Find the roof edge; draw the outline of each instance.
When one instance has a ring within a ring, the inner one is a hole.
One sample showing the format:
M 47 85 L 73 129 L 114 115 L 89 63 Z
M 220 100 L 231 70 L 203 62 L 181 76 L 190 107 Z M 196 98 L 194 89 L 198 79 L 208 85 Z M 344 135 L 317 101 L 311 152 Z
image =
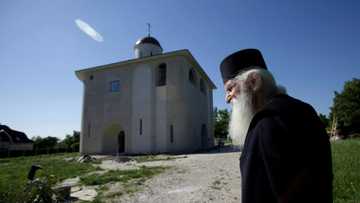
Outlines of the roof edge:
M 75 71 L 75 75 L 76 75 L 78 79 L 83 81 L 85 78 L 84 72 L 85 73 L 89 71 L 97 71 L 106 69 L 110 68 L 114 68 L 118 66 L 121 66 L 134 63 L 137 62 L 143 62 L 151 60 L 156 59 L 177 55 L 183 56 L 192 61 L 195 66 L 200 74 L 204 76 L 211 86 L 212 90 L 217 88 L 201 66 L 194 57 L 188 49 L 182 49 L 180 50 L 172 51 L 157 55 L 140 58 L 130 59 L 123 61 L 108 64 L 97 66 L 92 67 L 78 70 Z
M 194 62 L 195 67 L 197 67 L 199 73 L 204 76 L 204 77 L 208 82 L 211 86 L 212 89 L 217 89 L 216 85 L 213 82 L 201 66 L 195 58 L 188 49 L 183 49 L 182 52 L 187 54 L 185 56 L 189 59 Z

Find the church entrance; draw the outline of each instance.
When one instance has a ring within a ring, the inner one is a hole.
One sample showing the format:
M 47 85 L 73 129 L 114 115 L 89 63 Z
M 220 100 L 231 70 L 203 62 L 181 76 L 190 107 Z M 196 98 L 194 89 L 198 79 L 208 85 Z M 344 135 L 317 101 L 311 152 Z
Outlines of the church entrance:
M 201 129 L 201 145 L 204 150 L 207 146 L 207 129 L 205 124 L 202 124 Z
M 125 135 L 124 131 L 121 131 L 118 135 L 118 153 L 122 153 L 125 152 Z

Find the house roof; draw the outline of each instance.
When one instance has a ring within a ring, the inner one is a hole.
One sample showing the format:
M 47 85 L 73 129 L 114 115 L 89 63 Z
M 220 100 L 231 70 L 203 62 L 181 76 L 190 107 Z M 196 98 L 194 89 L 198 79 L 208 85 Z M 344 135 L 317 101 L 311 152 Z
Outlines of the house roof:
M 2 130 L 0 130 L 0 141 L 5 142 L 10 142 L 10 136 L 6 131 Z
M 76 76 L 81 80 L 84 80 L 86 76 L 84 73 L 95 71 L 99 71 L 112 69 L 115 68 L 119 68 L 119 66 L 129 65 L 135 63 L 145 62 L 174 56 L 182 56 L 188 59 L 193 66 L 196 71 L 205 79 L 212 89 L 216 89 L 215 85 L 197 61 L 190 52 L 189 50 L 185 49 L 181 50 L 179 50 L 165 53 L 157 55 L 140 58 L 132 59 L 114 63 L 98 66 L 88 68 L 75 71 Z
M 1 141 L 7 141 L 7 142 L 11 141 L 14 143 L 32 143 L 33 141 L 29 139 L 28 138 L 25 133 L 18 131 L 12 129 L 5 125 L 0 125 L 0 137 Z M 11 140 L 8 139 L 11 138 Z

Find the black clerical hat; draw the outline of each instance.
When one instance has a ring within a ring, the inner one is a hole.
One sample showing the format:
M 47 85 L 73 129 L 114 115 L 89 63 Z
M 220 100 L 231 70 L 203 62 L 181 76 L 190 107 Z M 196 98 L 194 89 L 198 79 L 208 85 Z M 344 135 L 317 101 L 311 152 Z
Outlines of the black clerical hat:
M 220 65 L 220 69 L 224 83 L 228 80 L 234 78 L 240 71 L 248 69 L 248 68 L 253 66 L 265 69 L 267 69 L 267 67 L 260 51 L 256 49 L 245 49 L 238 51 L 228 56 L 224 59 Z

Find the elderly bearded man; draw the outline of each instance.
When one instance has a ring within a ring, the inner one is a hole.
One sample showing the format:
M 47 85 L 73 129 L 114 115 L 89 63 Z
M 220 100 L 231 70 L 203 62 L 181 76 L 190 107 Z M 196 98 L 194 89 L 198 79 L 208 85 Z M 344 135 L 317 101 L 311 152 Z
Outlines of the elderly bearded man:
M 289 96 L 280 91 L 272 75 L 267 69 L 265 62 L 259 50 L 253 49 L 245 49 L 232 54 L 224 59 L 220 66 L 226 93 L 226 101 L 232 103 L 232 112 L 229 130 L 232 139 L 243 147 L 240 159 L 240 166 L 242 186 L 242 203 L 300 202 L 304 203 L 315 202 L 319 203 L 332 202 L 332 170 L 331 151 L 328 137 L 324 128 L 314 109 L 310 105 Z

